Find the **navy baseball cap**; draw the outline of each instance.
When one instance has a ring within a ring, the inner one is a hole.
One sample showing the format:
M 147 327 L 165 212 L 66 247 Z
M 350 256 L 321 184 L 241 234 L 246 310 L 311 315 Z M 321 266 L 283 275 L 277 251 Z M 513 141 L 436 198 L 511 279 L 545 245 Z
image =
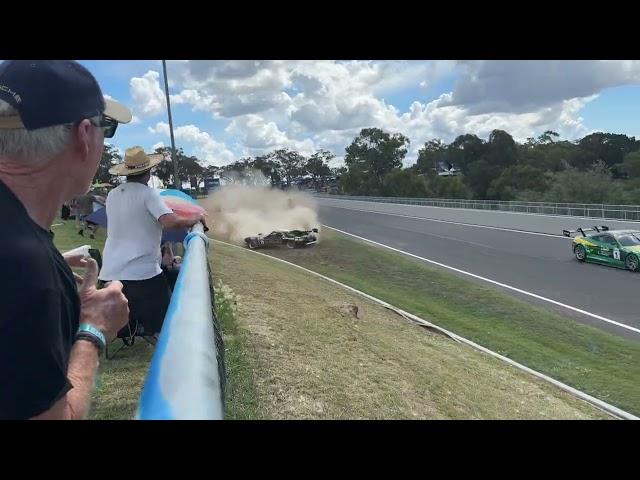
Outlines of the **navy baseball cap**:
M 104 98 L 97 80 L 87 69 L 76 61 L 54 60 L 7 60 L 0 64 L 0 99 L 8 103 L 18 111 L 19 116 L 0 116 L 0 129 L 22 129 L 31 130 L 58 125 L 73 123 L 100 115 L 104 115 L 120 123 L 129 123 L 132 118 L 131 111 L 120 103 Z

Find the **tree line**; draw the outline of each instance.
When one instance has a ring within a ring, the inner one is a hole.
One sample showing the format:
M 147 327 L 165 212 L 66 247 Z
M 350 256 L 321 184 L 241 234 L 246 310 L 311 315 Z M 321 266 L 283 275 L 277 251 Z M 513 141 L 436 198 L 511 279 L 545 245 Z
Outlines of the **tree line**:
M 319 150 L 307 158 L 293 149 L 277 149 L 265 155 L 253 157 L 246 157 L 224 166 L 207 165 L 195 156 L 188 156 L 181 148 L 176 151 L 178 167 L 178 176 L 182 182 L 190 183 L 193 188 L 197 188 L 207 176 L 218 176 L 227 183 L 263 184 L 281 187 L 290 187 L 298 177 L 306 177 L 308 186 L 320 188 L 340 172 L 336 169 L 331 169 L 328 164 L 336 156 L 327 150 Z M 122 157 L 113 145 L 105 145 L 101 161 L 95 179 L 95 183 L 118 183 L 118 178 L 107 172 L 112 166 L 122 161 Z M 154 169 L 154 174 L 167 189 L 173 185 L 173 166 L 171 162 L 162 162 Z M 155 149 L 154 153 L 164 154 L 166 158 L 171 158 L 171 150 L 168 146 Z
M 448 144 L 439 139 L 429 140 L 419 150 L 415 164 L 407 168 L 401 167 L 410 141 L 402 134 L 391 134 L 375 128 L 363 130 L 346 149 L 345 163 L 347 170 L 340 180 L 344 193 L 363 195 L 562 202 L 634 204 L 640 203 L 640 141 L 626 135 L 596 132 L 574 141 L 560 140 L 558 133 L 548 130 L 536 138 L 531 137 L 522 143 L 517 143 L 508 132 L 494 129 L 486 140 L 472 134 L 460 135 Z M 458 175 L 442 176 L 443 172 L 454 170 Z
M 261 156 L 243 158 L 224 167 L 206 166 L 196 157 L 186 155 L 181 148 L 177 153 L 180 179 L 197 185 L 208 175 L 218 175 L 229 183 L 237 182 L 252 183 L 262 180 L 274 186 L 290 186 L 302 177 L 306 177 L 308 186 L 318 189 L 326 189 L 330 186 L 333 193 L 356 195 L 453 198 L 561 202 L 632 204 L 640 204 L 640 140 L 621 134 L 596 132 L 574 141 L 561 140 L 557 132 L 548 131 L 519 143 L 505 130 L 493 130 L 486 140 L 472 134 L 460 135 L 448 144 L 437 138 L 429 140 L 419 150 L 414 164 L 408 167 L 403 166 L 410 142 L 404 134 L 387 132 L 378 128 L 364 128 L 345 149 L 344 166 L 330 169 L 329 164 L 336 156 L 328 150 L 320 150 L 308 157 L 290 149 L 278 149 Z M 96 181 L 107 182 L 115 180 L 108 175 L 108 168 L 121 160 L 113 147 L 106 146 Z M 165 162 L 156 169 L 156 174 L 167 187 L 172 183 L 173 168 L 170 162 Z M 163 146 L 155 152 L 169 154 L 171 150 Z

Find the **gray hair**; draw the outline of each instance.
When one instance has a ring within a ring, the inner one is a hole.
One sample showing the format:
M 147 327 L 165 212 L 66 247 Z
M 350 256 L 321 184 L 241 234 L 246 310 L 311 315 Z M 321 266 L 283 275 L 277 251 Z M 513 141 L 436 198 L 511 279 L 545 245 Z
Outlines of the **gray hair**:
M 29 131 L 25 129 L 0 129 L 0 162 L 8 160 L 21 162 L 21 163 L 33 165 L 46 163 L 64 150 L 71 139 L 71 128 L 72 124 L 47 127 Z M 18 115 L 17 111 L 9 104 L 0 99 L 0 117 Z

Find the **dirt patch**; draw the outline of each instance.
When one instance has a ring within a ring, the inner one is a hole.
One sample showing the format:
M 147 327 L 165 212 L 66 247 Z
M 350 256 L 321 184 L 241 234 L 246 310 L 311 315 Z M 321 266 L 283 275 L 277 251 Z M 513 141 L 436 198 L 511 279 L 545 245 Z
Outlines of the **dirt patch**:
M 335 303 L 330 303 L 330 307 L 340 315 L 345 318 L 361 319 L 362 317 L 358 313 L 362 311 L 358 305 L 351 303 L 333 302 Z

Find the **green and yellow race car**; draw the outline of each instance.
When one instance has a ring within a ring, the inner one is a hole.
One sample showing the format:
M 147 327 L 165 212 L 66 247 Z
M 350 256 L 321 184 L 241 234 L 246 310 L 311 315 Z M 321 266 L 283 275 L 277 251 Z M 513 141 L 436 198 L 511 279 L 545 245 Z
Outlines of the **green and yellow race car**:
M 627 269 L 634 272 L 640 271 L 640 230 L 611 230 L 605 226 L 599 227 L 595 226 L 591 229 L 563 230 L 563 235 L 573 237 L 572 247 L 575 257 L 580 261 L 588 261 Z

